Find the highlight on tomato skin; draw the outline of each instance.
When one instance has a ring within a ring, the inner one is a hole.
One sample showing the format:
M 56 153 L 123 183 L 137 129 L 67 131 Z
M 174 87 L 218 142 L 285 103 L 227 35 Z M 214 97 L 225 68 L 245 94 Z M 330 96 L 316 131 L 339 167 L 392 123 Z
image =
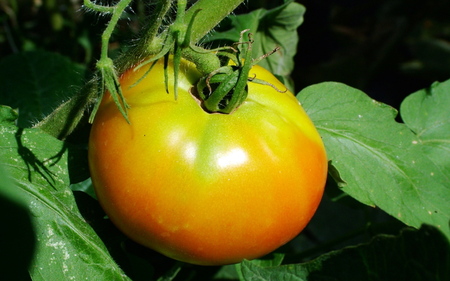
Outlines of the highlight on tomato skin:
M 249 82 L 247 99 L 232 114 L 212 114 L 205 112 L 190 92 L 200 77 L 193 64 L 183 59 L 180 73 L 177 100 L 165 91 L 163 61 L 158 61 L 149 74 L 137 85 L 131 87 L 148 69 L 129 70 L 121 78 L 121 86 L 130 108 L 128 114 L 130 124 L 125 120 L 108 94 L 103 99 L 92 126 L 89 143 L 89 162 L 92 180 L 99 202 L 113 223 L 132 240 L 174 259 L 200 265 L 220 265 L 240 262 L 244 259 L 255 259 L 271 252 L 291 240 L 301 232 L 315 213 L 323 194 L 327 173 L 327 160 L 324 145 L 312 122 L 291 92 L 280 92 L 269 86 Z M 248 75 L 272 83 L 278 89 L 285 88 L 269 71 L 255 65 Z M 173 79 L 169 80 L 169 92 L 173 94 Z M 169 68 L 169 77 L 173 77 L 173 69 Z

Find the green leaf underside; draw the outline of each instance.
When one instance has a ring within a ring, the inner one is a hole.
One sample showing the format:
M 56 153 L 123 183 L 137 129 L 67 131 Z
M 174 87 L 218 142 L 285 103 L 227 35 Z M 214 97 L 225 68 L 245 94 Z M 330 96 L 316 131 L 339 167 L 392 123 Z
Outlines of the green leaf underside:
M 298 40 L 297 29 L 303 21 L 303 16 L 305 12 L 305 7 L 297 3 L 286 3 L 286 4 L 271 10 L 259 9 L 246 14 L 229 17 L 229 24 L 223 23 L 225 31 L 220 31 L 213 33 L 205 38 L 208 43 L 217 40 L 227 40 L 233 42 L 238 42 L 241 30 L 250 29 L 250 33 L 253 33 L 254 42 L 252 46 L 253 58 L 257 58 L 274 50 L 277 46 L 281 46 L 281 50 L 260 61 L 258 64 L 267 69 L 281 79 L 283 83 L 289 84 L 288 78 L 294 67 L 294 62 L 293 58 L 296 53 Z
M 86 154 L 81 149 L 72 147 L 36 129 L 22 129 L 15 126 L 13 122 L 17 114 L 8 107 L 2 106 L 0 110 L 0 158 L 7 174 L 15 180 L 14 187 L 22 196 L 30 212 L 35 232 L 36 246 L 30 268 L 30 275 L 33 280 L 89 280 L 96 276 L 102 280 L 129 280 L 122 271 L 112 259 L 103 243 L 79 212 L 72 192 L 69 187 L 71 180 L 69 162 L 77 167 L 87 166 L 76 157 L 81 157 Z
M 448 280 L 450 276 L 450 247 L 447 239 L 437 229 L 430 226 L 424 226 L 419 230 L 406 229 L 399 236 L 385 235 L 378 235 L 369 243 L 342 249 L 325 254 L 307 263 L 292 265 L 285 265 L 277 267 L 264 267 L 248 261 L 243 262 L 241 268 L 244 280 L 261 281 L 290 281 L 343 280 L 347 281 L 374 280 L 392 281 L 403 280 L 413 281 L 432 280 Z
M 312 119 L 324 141 L 333 169 L 339 173 L 340 178 L 336 179 L 343 191 L 366 205 L 377 206 L 406 224 L 417 227 L 424 223 L 434 225 L 440 229 L 450 238 L 449 222 L 450 214 L 450 190 L 447 171 L 437 165 L 438 161 L 433 162 L 424 154 L 422 141 L 404 124 L 398 123 L 394 119 L 397 114 L 395 109 L 371 99 L 362 92 L 343 84 L 332 82 L 326 82 L 305 88 L 299 93 L 298 98 Z M 447 111 L 436 107 L 436 111 Z M 440 106 L 449 108 L 450 104 Z
M 72 96 L 81 86 L 84 81 L 86 70 L 84 67 L 72 62 L 67 58 L 58 54 L 44 51 L 22 52 L 3 58 L 0 62 L 0 104 L 6 105 L 19 109 L 20 113 L 18 123 L 20 127 L 29 127 L 50 113 L 64 100 Z

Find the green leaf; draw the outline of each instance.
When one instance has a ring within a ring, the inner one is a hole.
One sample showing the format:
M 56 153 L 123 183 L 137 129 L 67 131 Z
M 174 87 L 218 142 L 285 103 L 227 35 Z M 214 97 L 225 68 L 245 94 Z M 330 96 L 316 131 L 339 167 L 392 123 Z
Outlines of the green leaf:
M 239 264 L 234 264 L 222 266 L 215 274 L 213 280 L 243 280 L 242 272 L 241 267 L 241 263 L 237 263 Z M 267 267 L 280 266 L 284 258 L 284 254 L 273 252 L 261 258 L 252 260 L 252 263 L 263 267 Z
M 92 198 L 97 199 L 93 186 L 91 178 L 89 178 L 84 181 L 76 183 L 77 184 L 72 184 L 70 187 L 72 191 L 80 191 L 85 193 L 92 197 Z
M 422 148 L 426 156 L 428 156 L 440 170 L 440 174 L 445 176 L 444 180 L 449 186 L 450 180 L 450 85 L 450 80 L 443 83 L 434 83 L 430 88 L 421 90 L 408 96 L 401 105 L 400 110 L 401 116 L 406 125 L 412 130 L 420 142 Z
M 441 167 L 431 161 L 423 152 L 423 146 L 420 140 L 411 131 L 408 127 L 395 121 L 396 110 L 386 105 L 373 100 L 362 92 L 343 84 L 330 82 L 309 86 L 299 93 L 298 97 L 319 131 L 326 146 L 328 157 L 331 161 L 332 170 L 331 176 L 338 176 L 336 180 L 343 191 L 365 204 L 378 207 L 406 224 L 417 227 L 425 223 L 438 227 L 450 238 L 449 220 L 450 216 L 450 188 L 448 184 L 448 177 Z M 441 106 L 449 108 L 450 104 Z
M 0 163 L 0 219 L 1 223 L 0 240 L 0 271 L 3 280 L 29 280 L 28 269 L 31 262 L 36 245 L 34 228 L 31 219 L 31 215 L 26 206 L 26 197 L 18 191 L 16 186 L 4 169 L 3 165 Z
M 307 281 L 307 273 L 301 266 L 289 265 L 282 266 L 278 267 L 263 267 L 253 263 L 249 261 L 243 261 L 241 268 L 243 278 L 240 280 L 251 281 Z
M 255 265 L 263 267 L 273 267 L 281 265 L 282 262 L 284 258 L 284 254 L 274 253 L 272 253 L 263 258 L 252 260 L 252 264 Z M 236 264 L 235 267 L 240 280 L 244 280 L 245 278 L 242 273 L 243 271 L 241 266 L 245 266 L 245 261 L 242 263 Z
M 67 58 L 58 54 L 44 51 L 22 52 L 3 58 L 0 62 L 0 104 L 8 105 L 14 108 L 18 108 L 20 113 L 18 124 L 21 127 L 29 127 L 36 122 L 52 112 L 61 102 L 74 94 L 83 83 L 86 72 L 85 68 L 72 62 Z
M 343 281 L 378 280 L 389 281 L 406 280 L 410 281 L 435 280 L 450 280 L 450 246 L 447 239 L 435 227 L 424 226 L 419 230 L 406 229 L 399 236 L 385 235 L 377 236 L 369 243 L 342 249 L 325 254 L 312 261 L 302 264 L 285 265 L 278 267 L 262 267 L 252 262 L 244 261 L 242 265 L 242 272 L 245 280 L 260 281 L 274 280 L 279 281 L 309 281 L 330 280 Z
M 290 2 L 271 10 L 259 9 L 243 15 L 234 16 L 230 16 L 227 21 L 222 24 L 222 28 L 217 32 L 207 36 L 206 39 L 209 42 L 217 40 L 227 40 L 233 42 L 239 42 L 240 32 L 248 28 L 254 37 L 253 52 L 253 58 L 257 58 L 274 50 L 278 46 L 282 47 L 280 51 L 262 60 L 259 64 L 274 74 L 285 84 L 290 84 L 289 77 L 294 67 L 294 55 L 296 54 L 298 41 L 297 29 L 303 21 L 303 16 L 305 12 L 305 7 L 297 3 Z
M 111 257 L 102 241 L 91 227 L 80 214 L 72 192 L 69 186 L 71 182 L 75 182 L 73 172 L 87 167 L 85 148 L 71 146 L 48 135 L 37 129 L 24 129 L 14 126 L 14 117 L 18 115 L 8 107 L 2 106 L 0 110 L 0 158 L 3 166 L 10 177 L 14 179 L 14 190 L 23 197 L 24 203 L 31 215 L 31 219 L 34 230 L 35 247 L 29 269 L 30 275 L 33 280 L 129 280 Z M 75 179 L 82 180 L 77 173 Z

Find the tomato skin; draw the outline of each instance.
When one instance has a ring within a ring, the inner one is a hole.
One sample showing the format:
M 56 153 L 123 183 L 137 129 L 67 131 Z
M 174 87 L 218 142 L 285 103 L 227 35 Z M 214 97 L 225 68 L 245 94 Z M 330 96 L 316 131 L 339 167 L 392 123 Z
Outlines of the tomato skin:
M 115 225 L 130 238 L 171 258 L 199 265 L 218 265 L 234 263 L 263 256 L 294 238 L 307 224 L 315 212 L 323 194 L 327 171 L 327 159 L 322 141 L 314 126 L 291 92 L 280 92 L 269 86 L 249 82 L 249 96 L 240 107 L 230 114 L 211 114 L 204 111 L 197 100 L 189 93 L 192 86 L 200 77 L 193 64 L 182 60 L 177 101 L 173 95 L 173 79 L 169 81 L 169 95 L 165 90 L 162 60 L 158 62 L 141 82 L 130 88 L 149 69 L 129 70 L 121 78 L 121 86 L 130 108 L 128 114 L 130 125 L 125 120 L 108 94 L 104 98 L 92 126 L 89 144 L 89 161 L 92 179 L 99 202 Z M 283 90 L 284 86 L 265 69 L 255 65 L 248 76 L 264 80 Z M 169 77 L 173 76 L 173 70 L 169 68 Z

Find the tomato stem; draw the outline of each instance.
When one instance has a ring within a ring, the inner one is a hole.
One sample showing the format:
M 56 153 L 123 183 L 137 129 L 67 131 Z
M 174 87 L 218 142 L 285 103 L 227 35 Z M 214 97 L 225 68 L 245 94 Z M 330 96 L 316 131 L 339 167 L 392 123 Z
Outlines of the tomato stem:
M 231 47 L 234 53 L 235 51 L 233 62 L 237 65 L 226 65 L 212 72 L 201 79 L 197 86 L 197 89 L 200 97 L 203 101 L 204 108 L 209 112 L 223 113 L 227 114 L 232 112 L 244 102 L 248 94 L 247 89 L 247 84 L 249 80 L 248 76 L 251 68 L 254 64 L 254 60 L 252 58 L 252 44 L 253 42 L 251 33 L 248 33 L 248 41 L 243 40 L 244 34 L 250 30 L 242 30 L 240 41 L 235 44 L 236 48 Z M 213 89 L 212 84 L 218 85 Z
M 115 98 L 117 105 L 126 119 L 128 106 L 123 98 L 118 80 L 119 76 L 128 69 L 150 56 L 160 53 L 165 41 L 163 36 L 168 36 L 169 28 L 160 32 L 163 21 L 175 0 L 165 0 L 157 1 L 153 14 L 149 20 L 152 24 L 143 34 L 138 43 L 111 63 L 108 52 L 109 40 L 122 14 L 130 4 L 132 0 L 121 0 L 110 6 L 98 4 L 91 0 L 84 0 L 84 8 L 112 17 L 101 37 L 102 42 L 100 59 L 97 64 L 99 76 L 95 76 L 83 89 L 79 94 L 63 104 L 35 126 L 60 139 L 64 139 L 71 134 L 82 120 L 84 115 L 88 113 L 95 102 L 99 102 L 102 95 L 98 93 L 106 87 Z M 221 0 L 220 2 L 208 0 L 199 0 L 190 7 L 184 14 L 184 23 L 189 23 L 181 48 L 182 56 L 196 64 L 198 70 L 205 75 L 217 70 L 221 65 L 214 50 L 206 50 L 196 45 L 210 31 L 245 0 Z M 61 120 L 67 120 L 68 115 L 75 121 L 69 125 Z M 90 116 L 89 123 L 94 119 L 96 106 Z

